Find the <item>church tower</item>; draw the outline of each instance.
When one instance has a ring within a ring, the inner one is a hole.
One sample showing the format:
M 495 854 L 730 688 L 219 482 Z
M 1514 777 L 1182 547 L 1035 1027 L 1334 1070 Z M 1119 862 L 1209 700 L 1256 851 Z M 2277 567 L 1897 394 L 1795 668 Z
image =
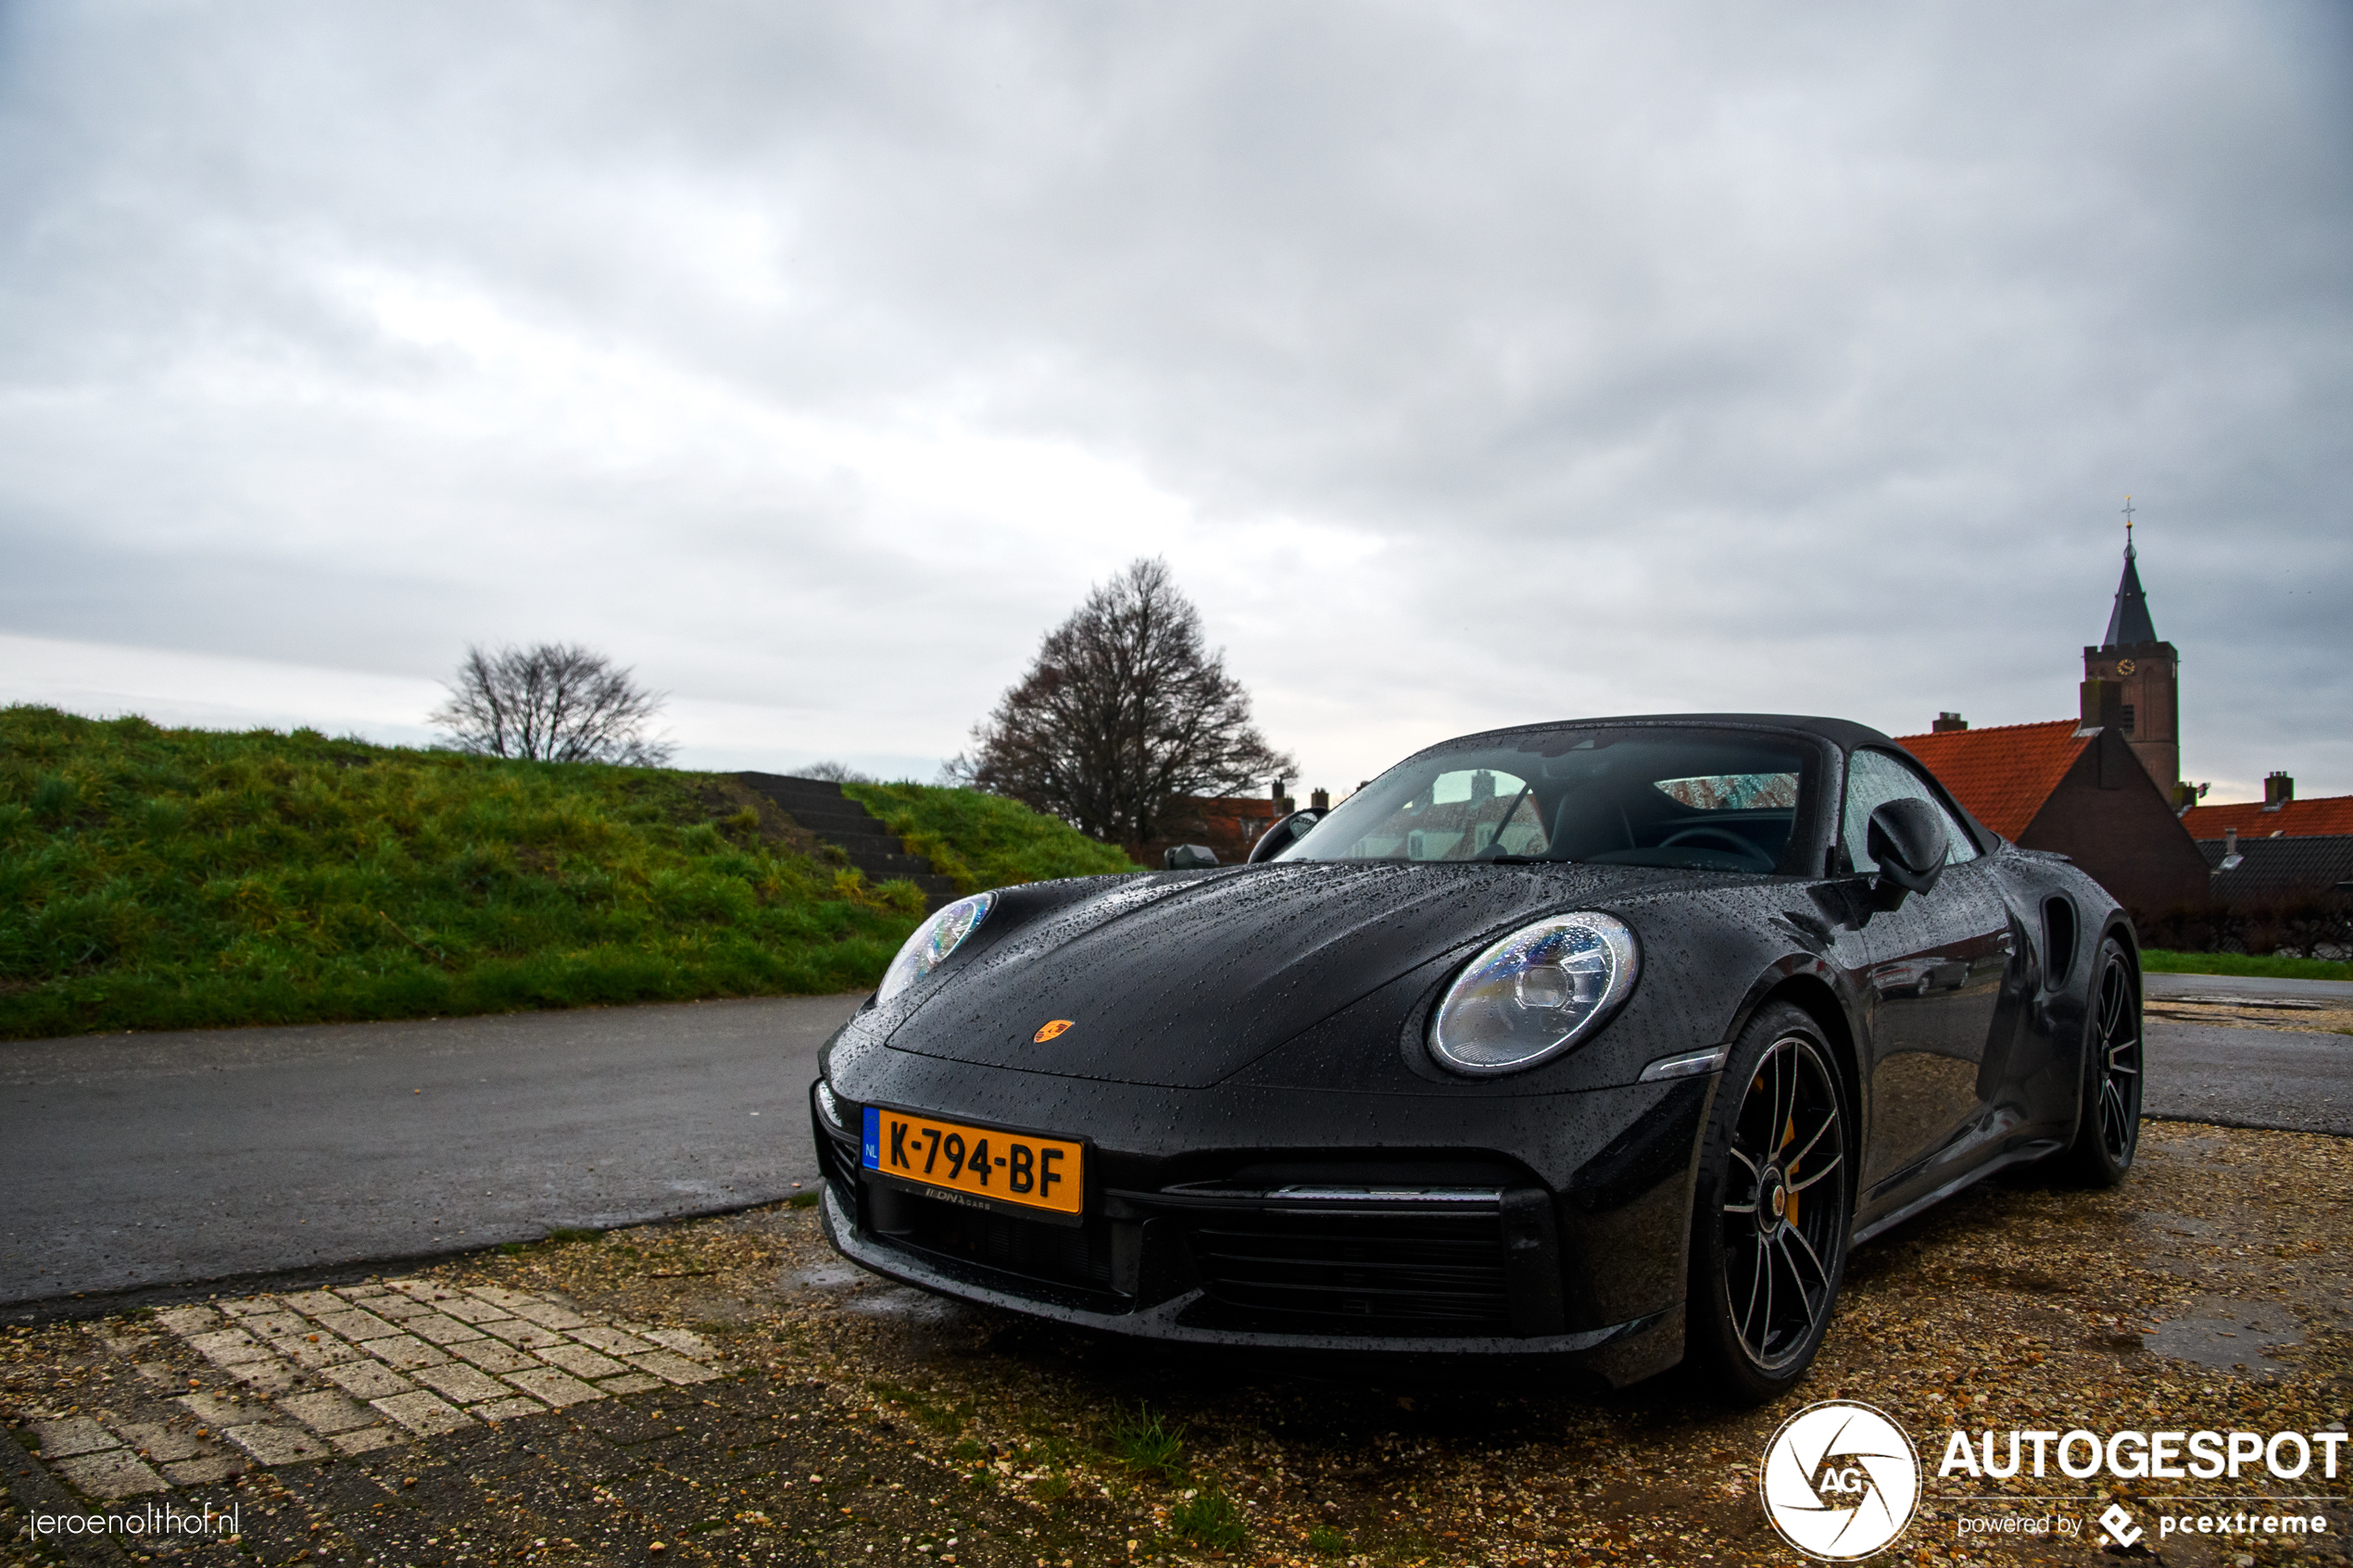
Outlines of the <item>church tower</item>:
M 2178 655 L 2173 646 L 2158 638 L 2138 573 L 2132 534 L 2132 509 L 2129 500 L 2125 512 L 2127 535 L 2122 573 L 2103 644 L 2083 648 L 2082 726 L 2117 725 L 2160 790 L 2179 806 L 2180 750 L 2177 684 Z

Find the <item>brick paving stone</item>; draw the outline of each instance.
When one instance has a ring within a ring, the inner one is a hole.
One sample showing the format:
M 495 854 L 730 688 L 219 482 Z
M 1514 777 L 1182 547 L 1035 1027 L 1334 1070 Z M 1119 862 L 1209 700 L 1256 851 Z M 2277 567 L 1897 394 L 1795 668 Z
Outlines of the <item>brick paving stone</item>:
M 247 1315 L 238 1320 L 239 1325 L 263 1343 L 276 1344 L 283 1339 L 298 1340 L 310 1331 L 309 1323 L 296 1313 L 273 1311 L 267 1312 Z
M 442 1351 L 420 1340 L 405 1336 L 396 1336 L 366 1342 L 362 1348 L 371 1354 L 394 1366 L 406 1370 L 441 1363 L 448 1359 Z
M 406 1436 L 396 1428 L 379 1424 L 331 1435 L 330 1440 L 339 1452 L 356 1455 L 400 1445 L 407 1441 Z
M 208 1445 L 194 1436 L 193 1431 L 178 1431 L 166 1423 L 126 1423 L 116 1428 L 124 1443 L 138 1452 L 141 1457 L 158 1463 L 173 1462 L 194 1459 L 206 1451 Z
M 127 1449 L 111 1449 L 60 1460 L 56 1467 L 75 1487 L 91 1496 L 110 1499 L 170 1489 L 168 1481 Z
M 638 1353 L 656 1348 L 649 1342 L 605 1324 L 592 1323 L 568 1332 L 568 1337 L 611 1355 Z
M 240 1327 L 232 1327 L 189 1336 L 187 1342 L 197 1353 L 220 1365 L 232 1365 L 266 1357 L 271 1353 Z
M 450 1431 L 469 1424 L 471 1418 L 432 1393 L 421 1390 L 371 1401 L 375 1407 L 411 1430 L 428 1436 Z
M 506 1386 L 476 1368 L 457 1362 L 449 1362 L 437 1366 L 421 1369 L 415 1374 L 417 1381 L 433 1388 L 457 1403 L 468 1405 L 508 1397 L 510 1392 Z
M 582 1378 L 593 1379 L 621 1374 L 628 1370 L 624 1365 L 584 1345 L 560 1344 L 542 1348 L 538 1353 L 541 1360 Z
M 402 1326 L 409 1333 L 444 1347 L 465 1341 L 483 1338 L 482 1332 L 467 1323 L 435 1311 L 406 1319 Z
M 330 1292 L 322 1289 L 292 1294 L 280 1298 L 286 1307 L 309 1316 L 346 1310 L 350 1304 Z
M 447 1315 L 471 1323 L 476 1323 L 511 1317 L 513 1313 L 507 1308 L 464 1296 L 453 1296 L 448 1298 L 433 1302 L 434 1307 Z
M 283 1309 L 274 1298 L 263 1295 L 217 1304 L 220 1309 L 233 1319 L 282 1312 Z
M 719 1374 L 671 1351 L 654 1351 L 626 1359 L 631 1365 L 653 1374 L 671 1383 L 685 1385 L 698 1384 L 715 1379 Z
M 632 1372 L 620 1376 L 600 1380 L 597 1386 L 609 1394 L 623 1395 L 638 1392 L 665 1386 L 661 1378 L 643 1373 Z
M 330 1335 L 307 1336 L 284 1346 L 285 1354 L 296 1365 L 313 1370 L 357 1358 L 364 1354 L 359 1348 Z
M 38 1421 L 32 1424 L 41 1442 L 41 1456 L 45 1459 L 82 1454 L 119 1446 L 119 1439 L 96 1420 L 83 1417 L 50 1421 Z
M 174 1486 L 188 1486 L 209 1485 L 244 1473 L 246 1463 L 242 1458 L 217 1454 L 184 1461 L 164 1464 L 162 1473 Z
M 191 1336 L 219 1327 L 221 1321 L 219 1314 L 208 1306 L 185 1306 L 157 1311 L 154 1320 L 161 1326 L 177 1335 Z
M 682 1329 L 657 1327 L 646 1327 L 638 1330 L 640 1336 L 668 1349 L 695 1360 L 708 1361 L 716 1359 L 716 1353 L 707 1342 L 692 1333 Z
M 321 1391 L 290 1397 L 278 1401 L 278 1408 L 316 1431 L 328 1436 L 372 1424 L 376 1418 L 371 1411 L 337 1391 Z
M 477 1298 L 512 1311 L 518 1304 L 529 1302 L 535 1298 L 522 1293 L 502 1286 L 484 1285 L 471 1287 L 467 1293 Z
M 450 1346 L 450 1353 L 484 1370 L 493 1373 L 507 1373 L 540 1364 L 535 1358 L 522 1350 L 495 1339 L 484 1338 Z
M 262 1464 L 276 1465 L 311 1461 L 328 1456 L 333 1450 L 324 1440 L 301 1428 L 273 1424 L 259 1423 L 228 1428 L 223 1435 L 245 1449 Z
M 483 1420 L 495 1422 L 539 1413 L 547 1408 L 535 1400 L 519 1397 L 512 1398 L 472 1407 L 470 1412 Z
M 296 1386 L 298 1381 L 296 1374 L 275 1356 L 264 1360 L 234 1365 L 227 1369 L 240 1381 L 266 1395 L 279 1394 Z
M 267 1412 L 257 1405 L 248 1405 L 239 1399 L 205 1393 L 194 1393 L 178 1399 L 174 1401 L 187 1410 L 204 1425 L 216 1432 L 228 1426 L 252 1422 Z
M 535 1349 L 547 1346 L 567 1343 L 561 1336 L 548 1329 L 518 1317 L 512 1319 L 484 1323 L 480 1325 L 484 1332 L 513 1344 Z
M 346 1306 L 340 1311 L 330 1311 L 309 1314 L 325 1329 L 355 1342 L 361 1342 L 399 1333 L 395 1325 L 361 1309 Z
M 343 1363 L 324 1369 L 323 1374 L 356 1398 L 371 1400 L 411 1391 L 415 1387 L 412 1383 L 378 1362 L 360 1361 Z
M 421 1301 L 401 1294 L 387 1294 L 366 1302 L 367 1310 L 389 1321 L 402 1321 L 420 1314 L 432 1312 L 435 1310 L 433 1304 Z
M 545 1328 L 555 1330 L 574 1328 L 585 1324 L 589 1321 L 581 1315 L 553 1303 L 536 1299 L 526 1298 L 510 1307 L 515 1315 L 528 1320 Z
M 602 1399 L 603 1392 L 565 1374 L 549 1368 L 517 1372 L 508 1375 L 507 1381 L 556 1407 L 560 1407 Z

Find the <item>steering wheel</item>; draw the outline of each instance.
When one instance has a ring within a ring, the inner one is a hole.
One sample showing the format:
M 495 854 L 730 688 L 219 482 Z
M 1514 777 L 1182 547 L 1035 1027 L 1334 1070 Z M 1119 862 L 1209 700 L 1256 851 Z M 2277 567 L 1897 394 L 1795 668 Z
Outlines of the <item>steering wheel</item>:
M 1692 844 L 1695 846 L 1728 849 L 1754 868 L 1767 872 L 1776 869 L 1774 859 L 1752 842 L 1727 829 L 1709 826 L 1698 826 L 1682 830 L 1667 837 L 1660 845 L 1661 849 Z

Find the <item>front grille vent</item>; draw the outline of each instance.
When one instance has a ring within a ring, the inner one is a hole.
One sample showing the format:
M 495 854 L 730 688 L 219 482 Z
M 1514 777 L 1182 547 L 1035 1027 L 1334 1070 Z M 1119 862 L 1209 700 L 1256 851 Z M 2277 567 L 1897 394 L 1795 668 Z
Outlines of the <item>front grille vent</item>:
M 1327 1210 L 1237 1208 L 1187 1216 L 1192 1258 L 1208 1298 L 1230 1313 L 1265 1328 L 1317 1333 L 1478 1335 L 1511 1333 L 1512 1316 L 1503 1220 L 1494 1209 L 1464 1212 L 1349 1212 Z
M 1109 1291 L 1112 1280 L 1110 1248 L 1102 1222 L 1091 1221 L 1080 1226 L 1044 1223 L 958 1206 L 902 1192 L 888 1194 L 889 1219 L 885 1233 L 893 1242 L 1026 1277 L 1097 1291 Z

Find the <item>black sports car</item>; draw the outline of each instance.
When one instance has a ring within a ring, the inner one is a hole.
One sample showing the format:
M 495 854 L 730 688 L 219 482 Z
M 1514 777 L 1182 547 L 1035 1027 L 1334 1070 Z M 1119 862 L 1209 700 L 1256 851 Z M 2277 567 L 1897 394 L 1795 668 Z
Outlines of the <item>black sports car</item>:
M 812 1098 L 828 1236 L 867 1269 L 929 1289 L 1124 1335 L 1268 1348 L 1565 1356 L 1621 1385 L 1697 1355 L 1747 1398 L 1768 1398 L 1799 1379 L 1826 1330 L 1849 1247 L 2007 1164 L 2051 1159 L 2077 1179 L 2114 1183 L 2134 1158 L 2141 1093 L 2140 980 L 2133 931 L 2114 900 L 2061 858 L 2020 849 L 1983 829 L 1887 736 L 1839 720 L 1703 714 L 1554 723 L 1471 734 L 1416 753 L 1327 813 L 1284 818 L 1240 865 L 1023 884 L 950 904 L 909 939 L 874 997 L 827 1045 Z

